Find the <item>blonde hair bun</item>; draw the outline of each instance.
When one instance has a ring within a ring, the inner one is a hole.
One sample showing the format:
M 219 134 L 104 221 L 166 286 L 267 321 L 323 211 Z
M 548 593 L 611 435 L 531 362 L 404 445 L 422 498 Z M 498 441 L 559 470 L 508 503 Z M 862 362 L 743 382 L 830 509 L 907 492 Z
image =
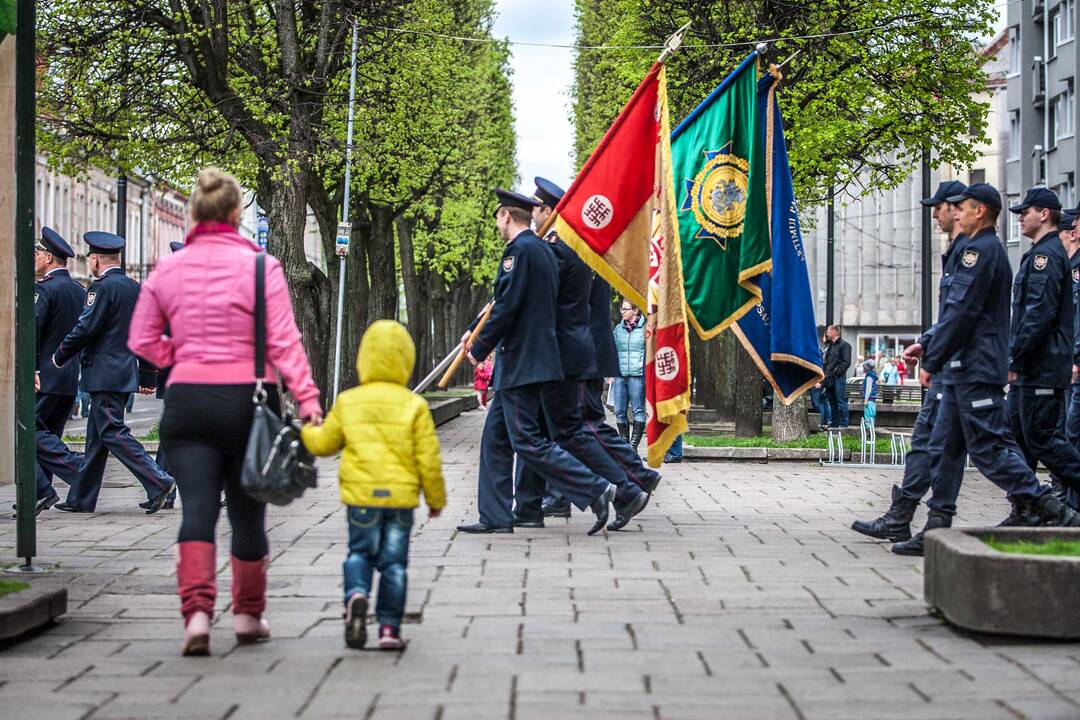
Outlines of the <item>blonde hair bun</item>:
M 242 192 L 238 182 L 234 177 L 217 168 L 210 167 L 199 171 L 191 198 L 191 215 L 194 222 L 213 221 L 228 223 L 236 209 L 240 207 L 242 200 Z

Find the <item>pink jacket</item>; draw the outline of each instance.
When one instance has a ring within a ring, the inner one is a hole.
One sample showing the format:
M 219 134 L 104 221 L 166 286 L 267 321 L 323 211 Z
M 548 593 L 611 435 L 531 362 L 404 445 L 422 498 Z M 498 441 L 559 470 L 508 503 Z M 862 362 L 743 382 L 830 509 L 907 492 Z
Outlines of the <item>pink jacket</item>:
M 201 222 L 188 233 L 183 250 L 161 260 L 142 286 L 131 323 L 128 342 L 129 350 L 161 367 L 172 367 L 167 384 L 244 384 L 254 382 L 254 299 L 256 246 L 227 224 Z M 277 258 L 267 255 L 265 267 L 267 382 L 273 382 L 273 369 L 277 370 L 300 407 L 302 417 L 320 409 L 319 396 L 293 314 L 283 271 Z

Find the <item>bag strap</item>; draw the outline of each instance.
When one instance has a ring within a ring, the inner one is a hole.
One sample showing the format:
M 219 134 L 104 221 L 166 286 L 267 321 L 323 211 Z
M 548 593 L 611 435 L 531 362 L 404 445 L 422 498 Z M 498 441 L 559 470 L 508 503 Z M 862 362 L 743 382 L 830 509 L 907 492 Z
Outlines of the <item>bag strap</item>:
M 262 379 L 265 375 L 266 312 L 265 295 L 265 252 L 260 252 L 256 255 L 255 300 L 254 319 L 255 325 L 254 344 L 255 376 L 258 390 L 262 388 Z

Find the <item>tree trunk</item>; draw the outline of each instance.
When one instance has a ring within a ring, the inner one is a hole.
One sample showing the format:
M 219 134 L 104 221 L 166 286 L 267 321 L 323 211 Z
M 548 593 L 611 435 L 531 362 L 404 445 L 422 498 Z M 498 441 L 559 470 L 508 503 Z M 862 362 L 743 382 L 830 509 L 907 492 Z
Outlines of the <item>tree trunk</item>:
M 367 267 L 370 291 L 368 306 L 368 322 L 378 319 L 396 319 L 398 308 L 398 283 L 395 256 L 395 241 L 393 231 L 393 216 L 390 208 L 382 205 L 367 203 L 367 212 L 369 220 L 367 226 L 367 234 L 363 241 L 367 258 Z
M 720 420 L 734 422 L 736 417 L 737 360 L 741 345 L 732 332 L 725 332 L 710 342 L 708 367 L 714 378 L 716 390 L 715 406 Z
M 756 365 L 751 357 L 736 339 L 735 418 L 735 437 L 754 437 L 762 434 L 762 378 Z
M 445 282 L 442 276 L 436 272 L 431 274 L 430 311 L 433 322 L 433 354 L 436 361 L 443 359 L 455 345 L 456 341 L 450 342 L 447 318 L 447 290 Z
M 296 323 L 301 333 L 315 382 L 322 392 L 325 404 L 330 381 L 328 377 L 326 359 L 333 346 L 328 344 L 329 333 L 329 298 L 330 286 L 325 275 L 307 260 L 304 249 L 304 237 L 307 209 L 302 171 L 292 169 L 288 163 L 281 168 L 282 177 L 271 181 L 268 173 L 261 173 L 258 181 L 260 205 L 268 210 L 269 240 L 268 251 L 281 262 L 289 290 Z
M 807 416 L 807 407 L 806 394 L 804 393 L 790 405 L 784 405 L 778 397 L 774 400 L 772 416 L 772 438 L 777 441 L 787 441 L 801 439 L 809 436 L 809 426 Z
M 404 217 L 399 216 L 395 221 L 403 283 L 405 292 L 408 328 L 415 345 L 416 359 L 410 384 L 411 388 L 432 369 L 431 336 L 429 311 L 429 285 L 420 276 L 420 272 L 416 266 L 413 242 L 413 223 Z

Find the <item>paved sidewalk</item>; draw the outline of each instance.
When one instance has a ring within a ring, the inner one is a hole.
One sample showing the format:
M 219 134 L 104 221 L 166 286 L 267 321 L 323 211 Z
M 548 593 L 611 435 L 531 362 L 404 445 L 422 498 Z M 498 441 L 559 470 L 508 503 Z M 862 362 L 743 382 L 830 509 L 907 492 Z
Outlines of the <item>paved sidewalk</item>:
M 962 636 L 928 615 L 922 600 L 921 561 L 902 558 L 848 530 L 851 519 L 880 513 L 897 473 L 793 464 L 686 464 L 670 467 L 648 510 L 625 531 L 590 538 L 588 514 L 507 536 L 461 536 L 453 526 L 475 517 L 475 478 L 482 413 L 470 412 L 440 429 L 451 506 L 434 522 L 419 516 L 412 547 L 406 652 L 399 654 L 348 651 L 342 642 L 340 564 L 345 555 L 346 527 L 333 480 L 333 463 L 324 464 L 322 486 L 288 508 L 271 510 L 270 644 L 237 648 L 229 630 L 226 522 L 219 552 L 219 610 L 210 659 L 178 657 L 181 628 L 172 569 L 177 512 L 146 516 L 135 508 L 141 492 L 122 468 L 113 465 L 97 516 L 74 516 L 48 511 L 40 521 L 41 561 L 60 565 L 47 582 L 66 582 L 72 595 L 67 620 L 33 639 L 0 652 L 0 718 L 315 718 L 525 720 L 532 718 L 703 719 L 1080 718 L 1080 646 Z M 994 523 L 1006 514 L 1006 503 L 988 482 L 969 474 L 958 524 Z M 0 553 L 13 557 L 14 522 L 0 521 Z M 0 503 L 10 503 L 14 489 L 0 487 Z

